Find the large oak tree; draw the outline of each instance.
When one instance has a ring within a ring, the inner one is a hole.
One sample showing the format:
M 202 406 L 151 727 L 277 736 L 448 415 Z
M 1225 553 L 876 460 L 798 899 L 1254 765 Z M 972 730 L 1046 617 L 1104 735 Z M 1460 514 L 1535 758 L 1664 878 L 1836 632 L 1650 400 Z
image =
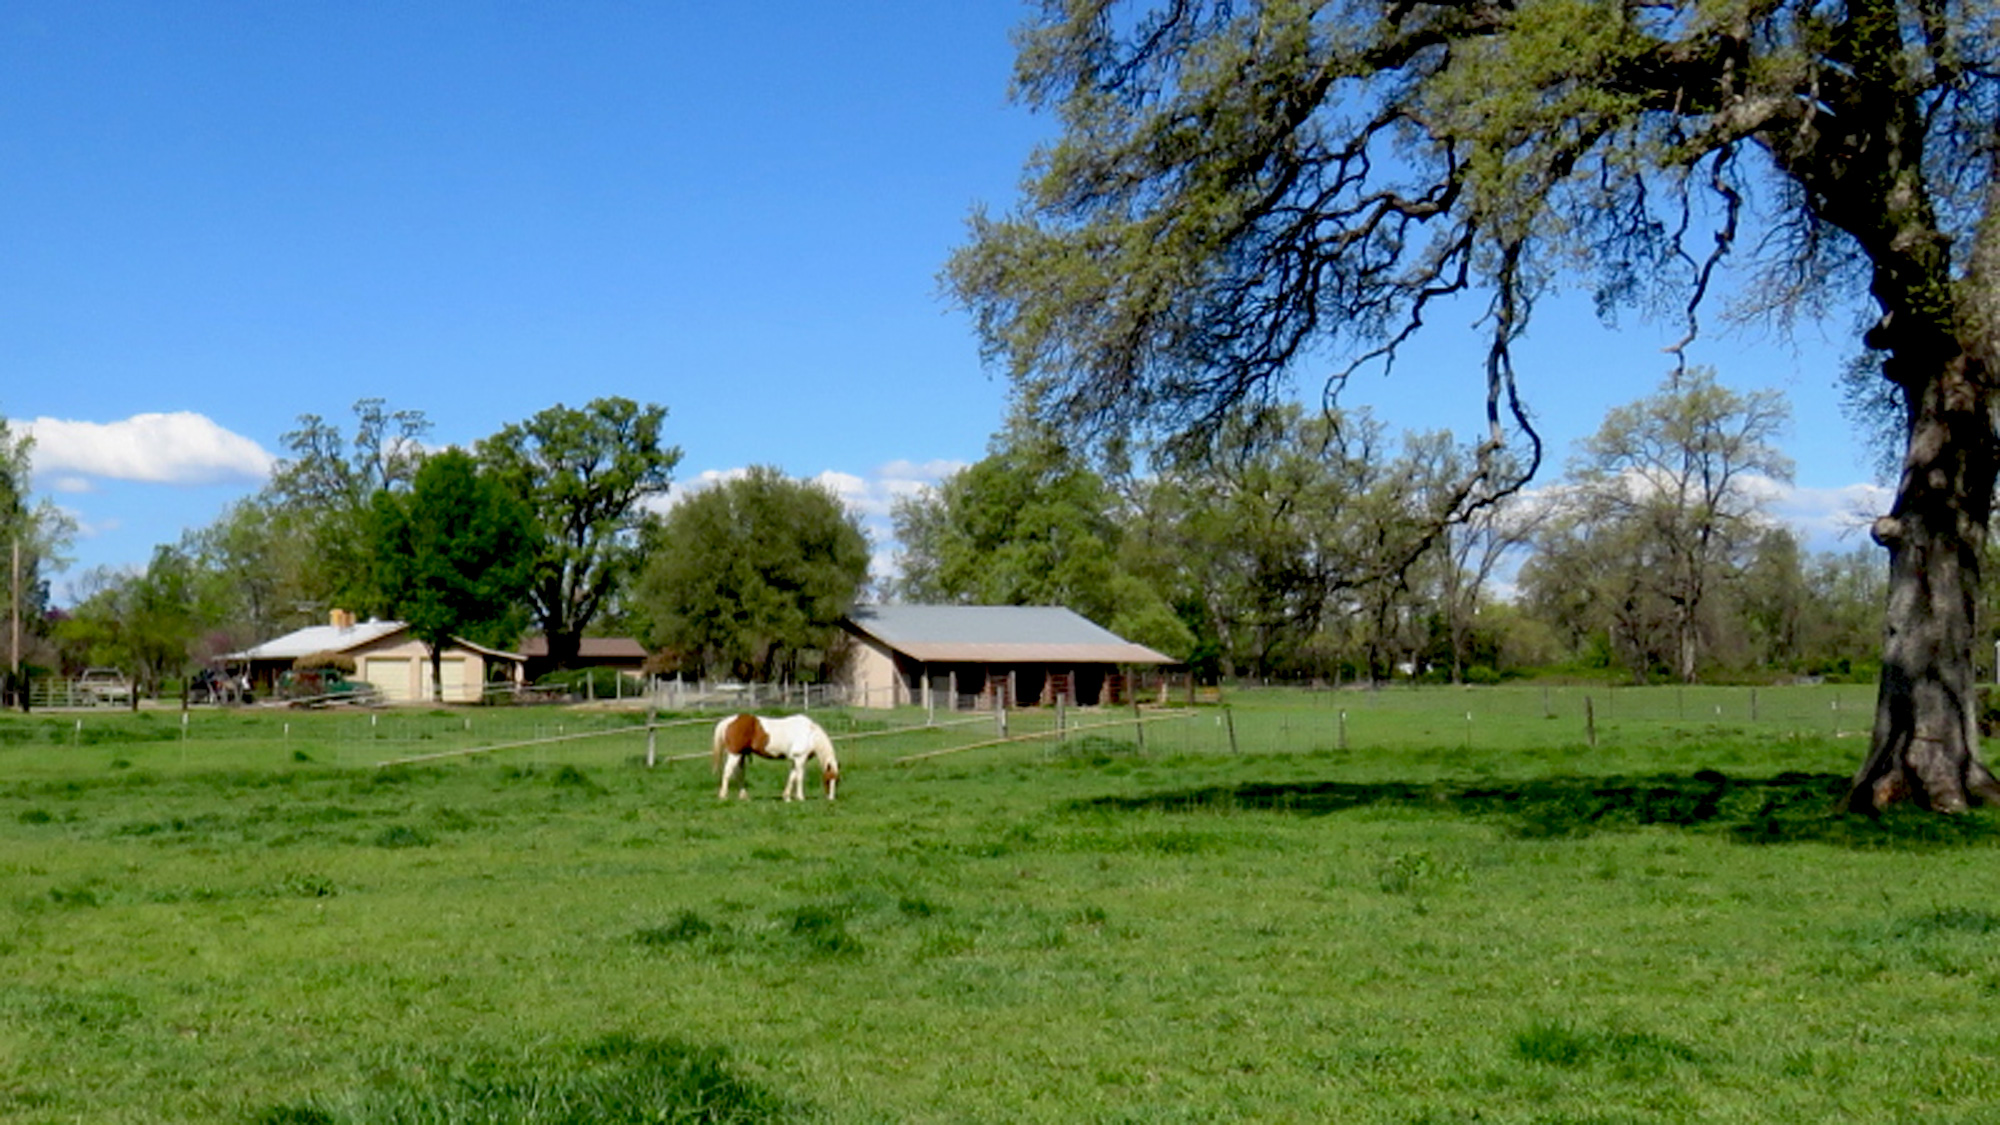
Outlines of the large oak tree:
M 840 633 L 839 620 L 853 606 L 869 575 L 869 542 L 856 517 L 826 485 L 788 478 L 772 466 L 752 466 L 744 474 L 688 495 L 647 529 L 645 563 L 636 588 L 639 612 L 651 621 L 649 639 L 655 648 L 681 655 L 683 667 L 709 675 L 742 675 L 764 680 L 819 678 L 826 654 Z
M 1882 677 L 1872 747 L 1852 789 L 1852 807 L 1870 810 L 1904 798 L 1943 811 L 2000 799 L 2000 785 L 1978 758 L 1973 710 L 1973 612 L 2000 448 L 1993 427 L 2000 329 L 2000 19 L 1989 0 L 1049 0 L 1022 34 L 1017 87 L 1028 104 L 1060 114 L 1061 136 L 1036 156 L 1015 214 L 974 219 L 971 243 L 952 259 L 948 280 L 1032 401 L 1054 420 L 1195 437 L 1237 403 L 1282 394 L 1285 378 L 1315 353 L 1386 362 L 1452 296 L 1487 300 L 1489 453 L 1532 434 L 1517 398 L 1511 347 L 1554 280 L 1589 271 L 1600 299 L 1683 302 L 1691 332 L 1725 254 L 1752 259 L 1773 315 L 1851 294 L 1872 306 L 1861 344 L 1902 410 L 1905 451 L 1896 503 L 1873 527 L 1891 567 Z M 1511 483 L 1488 471 L 1464 488 L 1473 503 Z
M 577 409 L 558 404 L 477 444 L 478 455 L 534 512 L 540 539 L 528 595 L 555 667 L 567 668 L 575 664 L 583 635 L 619 594 L 638 566 L 638 533 L 647 502 L 665 495 L 682 452 L 662 443 L 666 407 L 607 396 Z

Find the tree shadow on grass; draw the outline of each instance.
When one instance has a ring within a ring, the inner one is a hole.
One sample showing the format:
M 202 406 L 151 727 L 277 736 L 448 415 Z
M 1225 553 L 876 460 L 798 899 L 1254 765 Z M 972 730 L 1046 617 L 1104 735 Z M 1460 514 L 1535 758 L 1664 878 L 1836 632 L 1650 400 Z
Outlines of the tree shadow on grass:
M 1731 778 L 1710 769 L 1688 775 L 1576 776 L 1468 783 L 1339 782 L 1249 783 L 1160 792 L 1136 797 L 1103 797 L 1072 803 L 1078 810 L 1182 812 L 1238 809 L 1318 817 L 1363 808 L 1396 808 L 1496 821 L 1523 838 L 1570 838 L 1660 824 L 1727 836 L 1751 844 L 1815 842 L 1857 848 L 1963 847 L 2000 842 L 2000 820 L 1990 813 L 1947 816 L 1905 808 L 1874 817 L 1851 814 L 1842 809 L 1851 778 L 1838 774 L 1784 772 L 1768 778 Z

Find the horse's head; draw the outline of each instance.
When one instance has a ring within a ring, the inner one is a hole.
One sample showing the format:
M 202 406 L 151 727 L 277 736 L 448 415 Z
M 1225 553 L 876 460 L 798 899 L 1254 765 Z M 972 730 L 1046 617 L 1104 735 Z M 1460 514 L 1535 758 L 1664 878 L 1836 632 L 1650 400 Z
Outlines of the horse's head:
M 830 738 L 815 724 L 813 750 L 820 766 L 822 780 L 827 800 L 833 800 L 841 773 L 839 764 Z

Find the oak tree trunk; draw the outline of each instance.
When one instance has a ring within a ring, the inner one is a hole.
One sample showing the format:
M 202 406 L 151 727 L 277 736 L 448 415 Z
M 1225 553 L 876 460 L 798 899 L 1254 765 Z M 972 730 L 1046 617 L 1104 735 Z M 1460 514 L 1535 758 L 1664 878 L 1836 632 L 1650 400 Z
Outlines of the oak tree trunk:
M 2000 784 L 1979 758 L 1972 639 L 1982 551 L 1992 505 L 1995 475 L 1993 425 L 1982 363 L 1961 354 L 1921 388 L 1913 388 L 1908 453 L 1894 509 L 1874 524 L 1873 537 L 1889 551 L 1890 563 L 1882 670 L 1870 752 L 1853 783 L 1848 802 L 1853 811 L 1872 812 L 1906 799 L 1931 810 L 1955 812 L 1977 803 L 2000 804 Z

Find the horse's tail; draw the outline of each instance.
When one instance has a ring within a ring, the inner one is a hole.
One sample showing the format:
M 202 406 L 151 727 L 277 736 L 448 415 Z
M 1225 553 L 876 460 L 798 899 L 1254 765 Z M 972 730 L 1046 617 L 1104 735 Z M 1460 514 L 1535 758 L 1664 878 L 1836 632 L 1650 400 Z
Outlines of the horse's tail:
M 730 719 L 724 719 L 716 725 L 712 741 L 712 772 L 718 775 L 722 773 L 728 752 L 727 735 Z

